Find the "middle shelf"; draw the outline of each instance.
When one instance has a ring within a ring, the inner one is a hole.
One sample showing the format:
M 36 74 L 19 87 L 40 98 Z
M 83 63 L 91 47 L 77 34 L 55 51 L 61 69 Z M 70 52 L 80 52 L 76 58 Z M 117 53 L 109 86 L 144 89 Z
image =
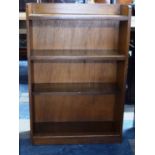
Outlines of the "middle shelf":
M 35 95 L 92 95 L 109 94 L 114 94 L 118 93 L 119 90 L 116 84 L 112 83 L 40 83 L 38 84 L 32 84 L 32 93 Z
M 97 61 L 101 61 L 105 60 L 110 61 L 116 61 L 120 60 L 121 61 L 125 60 L 125 55 L 120 53 L 116 50 L 31 50 L 31 54 L 30 59 L 33 61 L 39 60 L 40 61 L 56 61 L 73 60 L 82 60 Z

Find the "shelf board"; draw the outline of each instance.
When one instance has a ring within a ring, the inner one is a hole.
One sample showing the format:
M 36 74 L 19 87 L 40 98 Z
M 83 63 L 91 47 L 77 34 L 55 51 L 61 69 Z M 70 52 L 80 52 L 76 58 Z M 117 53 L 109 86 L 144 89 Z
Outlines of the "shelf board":
M 92 95 L 109 94 L 114 94 L 118 92 L 118 89 L 115 84 L 111 83 L 51 83 L 43 83 L 39 84 L 32 84 L 32 93 L 35 95 Z
M 26 13 L 24 12 L 20 12 L 19 15 L 19 20 L 27 21 L 26 20 Z M 131 27 L 134 28 L 135 28 L 135 18 L 136 17 L 132 16 L 131 21 Z
M 96 138 L 96 142 L 104 142 L 106 138 L 107 139 L 112 142 L 113 141 L 120 141 L 120 136 L 116 129 L 114 121 L 108 121 L 106 122 L 48 122 L 38 123 L 34 123 L 34 128 L 33 139 L 36 144 L 41 142 L 41 140 L 48 143 L 58 143 L 66 142 L 67 141 L 69 143 L 77 143 L 78 140 L 82 141 L 82 143 L 86 141 L 88 144 L 88 140 L 90 140 L 94 139 L 94 144 Z
M 97 61 L 102 61 L 106 60 L 113 61 L 121 60 L 125 60 L 125 55 L 121 54 L 116 50 L 32 50 L 30 59 L 36 61 L 34 60 L 45 61 L 56 61 L 79 60 Z
M 94 122 L 48 122 L 34 123 L 34 129 L 35 135 L 39 135 L 48 136 L 48 135 L 55 136 L 70 136 L 77 135 L 75 136 L 86 135 L 88 136 L 93 134 L 95 135 L 99 135 L 106 134 L 112 135 L 116 133 L 114 123 L 114 121 L 100 122 L 102 121 L 97 122 L 98 121 Z M 88 134 L 85 134 L 86 133 Z
M 96 15 L 92 15 L 88 14 L 87 16 L 87 14 L 83 15 L 79 14 L 30 14 L 28 18 L 30 20 L 41 20 L 56 19 L 62 20 L 69 19 L 74 20 L 75 18 L 75 20 L 79 19 L 84 20 L 92 20 L 90 19 L 96 20 L 94 19 L 99 20 L 99 19 L 102 20 L 111 20 L 124 21 L 128 21 L 129 17 L 124 15 L 102 15 L 100 14 Z

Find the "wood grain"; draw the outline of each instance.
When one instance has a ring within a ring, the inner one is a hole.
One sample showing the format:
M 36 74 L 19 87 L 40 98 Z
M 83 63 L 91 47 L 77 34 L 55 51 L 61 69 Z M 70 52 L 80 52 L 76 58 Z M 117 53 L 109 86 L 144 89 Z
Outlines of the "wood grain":
M 120 53 L 116 50 L 32 50 L 30 59 L 34 61 L 56 61 L 60 62 L 61 61 L 65 61 L 67 62 L 69 60 L 80 61 L 84 60 L 89 61 L 101 61 L 105 62 L 106 60 L 108 61 L 112 61 L 125 60 L 125 56 L 122 54 L 118 54 Z
M 113 94 L 117 94 L 119 91 L 115 83 L 41 83 L 37 84 L 32 84 L 32 92 L 33 94 L 42 95 L 98 95 Z
M 32 7 L 32 9 L 33 10 L 29 11 L 29 14 L 33 13 L 34 14 L 42 14 L 40 13 L 47 14 L 65 14 L 85 14 L 89 15 L 96 14 L 94 15 L 104 14 L 111 15 L 119 14 L 120 12 L 120 5 L 113 5 L 97 4 L 93 5 L 95 4 L 49 4 L 36 4 L 30 3 L 32 4 L 27 4 L 27 5 Z
M 90 143 L 121 142 L 122 134 L 123 110 L 124 106 L 125 88 L 128 59 L 128 52 L 131 10 L 128 6 L 119 5 L 87 4 L 83 5 L 71 4 L 27 4 L 27 24 L 28 46 L 29 83 L 30 105 L 31 135 L 32 142 L 35 144 L 55 144 L 78 143 Z
M 31 78 L 33 75 L 33 73 L 31 71 L 31 62 L 29 58 L 30 56 L 30 52 L 32 48 L 32 21 L 28 21 L 28 20 L 26 21 L 27 33 L 27 50 L 28 66 L 28 82 L 29 98 L 29 104 L 30 110 L 29 108 L 30 116 L 30 135 L 32 140 L 33 135 L 33 131 L 34 133 L 33 128 L 34 130 L 33 125 L 34 117 L 32 116 L 34 116 L 32 96 L 31 91 L 32 93 L 31 86 Z M 32 7 L 27 5 L 26 8 L 26 18 L 28 18 L 29 15 L 28 15 L 32 8 L 30 8 Z
M 105 49 L 117 49 L 118 41 L 118 32 L 119 34 L 118 28 L 119 24 L 118 21 L 104 21 L 100 20 L 96 21 L 92 20 L 88 21 L 83 21 L 76 19 L 78 20 L 49 20 L 43 21 L 37 20 L 33 21 L 33 30 L 32 28 L 33 41 L 32 43 L 33 49 L 42 49 L 46 50 L 53 49 L 65 49 L 69 50 L 74 49 Z
M 92 122 L 94 121 L 88 121 L 90 122 L 84 121 L 80 122 L 76 121 L 77 122 L 46 122 L 40 123 L 40 122 L 35 123 L 35 127 L 36 135 L 40 135 L 41 134 L 45 136 L 46 136 L 50 135 L 46 133 L 50 133 L 51 136 L 60 136 L 60 134 L 63 136 L 80 136 L 82 133 L 83 137 L 86 133 L 88 137 L 90 134 L 98 135 L 102 135 L 100 134 L 106 133 L 110 135 L 111 133 L 111 135 L 115 133 L 115 125 L 114 121 L 107 121 L 103 122 L 99 121 Z
M 129 47 L 130 35 L 130 31 L 131 19 L 130 19 L 126 22 L 122 22 L 120 23 L 119 32 L 119 36 L 120 36 L 118 48 L 121 53 L 124 53 L 126 56 L 126 60 L 123 62 L 119 62 L 118 64 L 117 81 L 118 86 L 120 89 L 120 95 L 119 93 L 116 99 L 115 111 L 114 114 L 116 122 L 117 130 L 120 134 L 122 136 L 123 117 L 124 107 L 125 98 L 126 82 L 127 75 L 128 63 L 128 55 Z M 128 14 L 130 18 L 131 16 L 131 8 L 127 6 L 121 6 L 121 13 L 126 15 Z
M 35 117 L 35 122 L 61 122 L 82 121 L 109 121 L 113 120 L 113 113 L 115 101 L 115 95 L 103 95 L 105 96 L 99 95 L 95 96 L 85 95 L 72 96 L 68 95 L 63 96 L 59 95 L 54 96 L 40 95 L 35 95 L 34 97 Z
M 35 136 L 35 134 L 32 138 L 32 143 L 35 144 L 40 144 L 38 145 L 43 144 L 88 144 L 92 143 L 96 144 L 100 143 L 104 144 L 102 143 L 121 143 L 122 139 L 121 139 L 120 135 L 115 133 L 116 134 L 111 135 L 105 134 L 103 131 L 102 135 L 96 135 L 92 134 L 87 136 L 88 135 L 75 136 L 77 135 L 71 136 L 58 136 L 60 137 L 52 136 L 43 136 L 45 135 Z
M 33 74 L 33 80 L 32 78 L 33 83 L 74 83 L 74 82 L 78 83 L 82 83 L 87 82 L 85 83 L 92 82 L 116 82 L 117 72 L 117 64 L 116 62 L 110 63 L 88 63 L 84 62 L 80 63 L 72 62 L 64 62 L 66 63 L 59 62 L 61 63 L 54 62 L 52 63 L 48 62 L 46 63 L 36 62 L 32 64 Z
M 110 16 L 104 15 L 78 15 L 76 14 L 72 15 L 74 14 L 70 15 L 66 14 L 67 15 L 55 14 L 30 14 L 28 19 L 31 20 L 43 20 L 43 21 L 51 19 L 62 20 L 78 20 L 76 19 L 85 20 L 111 20 L 126 21 L 128 20 L 128 16 L 116 15 L 108 15 Z

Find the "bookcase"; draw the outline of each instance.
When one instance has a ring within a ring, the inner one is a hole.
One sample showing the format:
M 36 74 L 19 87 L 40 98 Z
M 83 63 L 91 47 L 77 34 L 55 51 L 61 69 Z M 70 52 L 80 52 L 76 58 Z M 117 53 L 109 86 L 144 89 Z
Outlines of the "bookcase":
M 128 59 L 128 52 L 130 28 L 131 9 L 125 5 L 90 4 L 48 4 L 44 3 L 40 4 L 33 3 L 29 3 L 26 8 L 27 14 L 27 37 L 28 41 L 27 48 L 28 48 L 29 84 L 30 116 L 31 138 L 33 144 L 60 144 L 93 143 L 116 143 L 121 142 L 122 136 L 122 128 L 125 92 L 125 88 Z

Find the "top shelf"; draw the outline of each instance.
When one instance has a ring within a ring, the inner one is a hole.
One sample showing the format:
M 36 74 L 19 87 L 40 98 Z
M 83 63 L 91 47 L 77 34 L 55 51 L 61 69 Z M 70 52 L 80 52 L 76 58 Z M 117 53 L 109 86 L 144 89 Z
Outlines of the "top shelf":
M 36 3 L 28 3 L 27 6 L 27 19 L 30 20 L 46 20 L 51 19 L 64 20 L 68 19 L 75 20 L 79 19 L 82 20 L 92 20 L 90 19 L 97 20 L 108 20 L 125 21 L 129 21 L 131 16 L 131 9 L 129 6 L 125 5 L 121 5 L 115 4 L 116 5 L 98 4 L 59 4 L 53 3 L 55 4 L 44 3 L 40 4 Z
M 19 15 L 19 21 L 26 21 L 26 13 L 24 12 L 20 12 Z M 135 28 L 135 18 L 136 17 L 132 16 L 131 21 L 131 28 Z
M 62 14 L 64 15 L 60 14 L 30 14 L 28 17 L 29 20 L 45 20 L 52 19 L 63 20 L 67 19 L 76 20 L 74 19 L 78 20 L 77 19 L 89 20 L 93 19 L 93 20 L 97 19 L 96 20 L 102 19 L 100 20 L 111 20 L 124 21 L 128 21 L 129 17 L 128 16 L 120 15 L 84 15 L 72 14 L 74 15 L 68 14 Z

